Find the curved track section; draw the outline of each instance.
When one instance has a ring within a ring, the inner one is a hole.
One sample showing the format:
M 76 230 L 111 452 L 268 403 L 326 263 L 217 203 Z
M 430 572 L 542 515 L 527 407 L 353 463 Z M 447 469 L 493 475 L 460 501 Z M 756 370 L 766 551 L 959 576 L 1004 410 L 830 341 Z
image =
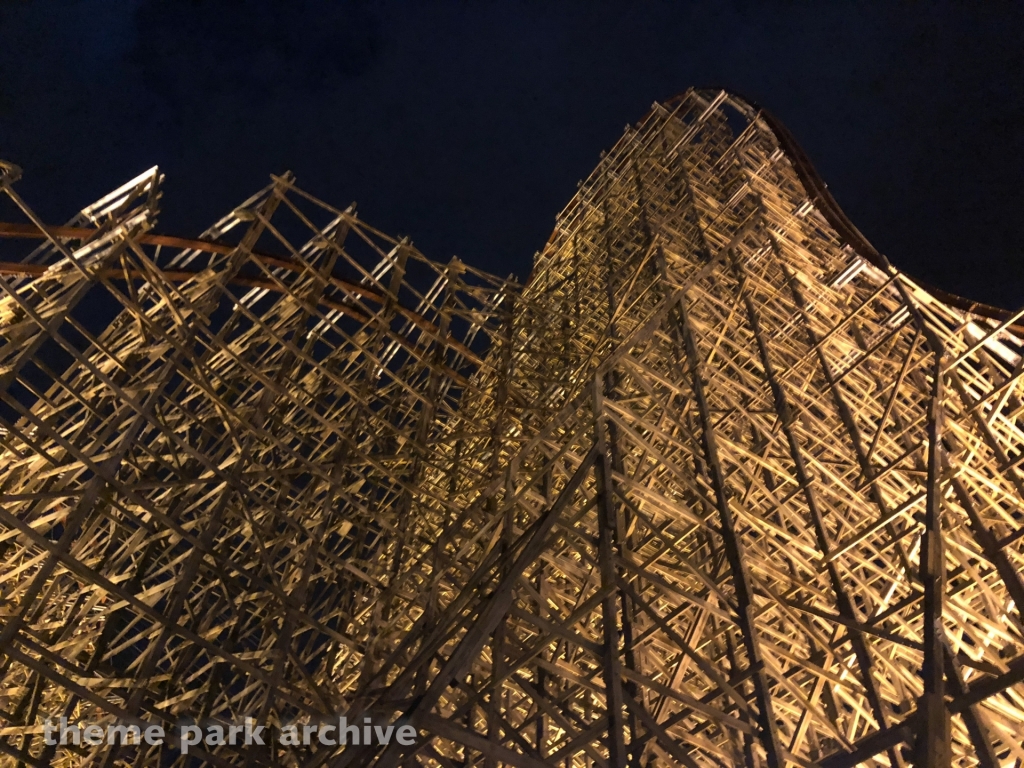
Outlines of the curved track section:
M 455 260 L 442 264 L 313 198 L 282 176 L 192 243 L 152 236 L 161 179 L 154 169 L 86 209 L 65 230 L 45 228 L 15 193 L 10 165 L 0 183 L 45 242 L 0 278 L 0 697 L 0 749 L 11 765 L 482 766 L 1000 766 L 1024 762 L 1024 584 L 1024 348 L 1012 315 L 941 296 L 889 266 L 845 219 L 789 136 L 764 112 L 724 91 L 692 91 L 655 107 L 609 151 L 563 212 L 525 287 L 489 276 Z M 313 724 L 343 715 L 414 727 L 414 743 L 233 745 L 202 742 L 181 756 L 174 728 L 181 723 Z M 47 745 L 41 729 L 47 716 L 106 725 L 138 717 L 173 734 L 166 744 Z

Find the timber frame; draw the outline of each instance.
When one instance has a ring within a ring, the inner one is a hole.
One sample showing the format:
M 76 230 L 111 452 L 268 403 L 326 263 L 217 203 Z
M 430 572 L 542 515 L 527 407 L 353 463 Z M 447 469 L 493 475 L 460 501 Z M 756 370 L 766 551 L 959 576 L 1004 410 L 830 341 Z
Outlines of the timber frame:
M 653 107 L 603 158 L 563 212 L 526 285 L 489 275 L 454 258 L 443 264 L 305 192 L 285 173 L 193 241 L 154 233 L 161 178 L 153 168 L 56 228 L 42 223 L 15 191 L 18 168 L 0 163 L 0 189 L 24 221 L 0 224 L 2 243 L 42 242 L 0 269 L 0 765 L 25 766 L 367 766 L 624 768 L 628 766 L 1019 766 L 1024 764 L 1024 346 L 1021 317 L 929 289 L 891 266 L 842 215 L 790 135 L 766 112 L 728 91 L 693 91 Z M 193 747 L 190 761 L 164 746 L 55 747 L 42 742 L 42 720 L 200 722 L 309 723 L 347 713 L 416 726 L 414 746 Z

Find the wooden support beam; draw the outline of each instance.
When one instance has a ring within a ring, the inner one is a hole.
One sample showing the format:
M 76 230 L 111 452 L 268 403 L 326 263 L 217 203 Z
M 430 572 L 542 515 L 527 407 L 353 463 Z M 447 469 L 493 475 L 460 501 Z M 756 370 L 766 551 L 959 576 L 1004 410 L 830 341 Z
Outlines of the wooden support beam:
M 452 259 L 437 261 L 279 177 L 195 240 L 154 233 L 162 176 L 153 168 L 85 209 L 64 227 L 46 226 L 14 190 L 18 169 L 0 162 L 0 187 L 27 223 L 0 225 L 6 255 L 0 273 L 0 755 L 25 765 L 156 765 L 171 757 L 163 746 L 105 747 L 93 754 L 41 743 L 45 715 L 105 723 L 133 715 L 169 726 L 181 719 L 300 721 L 347 715 L 418 728 L 414 745 L 196 747 L 204 765 L 645 768 L 649 765 L 719 766 L 995 765 L 1024 758 L 1016 736 L 1024 722 L 1024 584 L 1021 580 L 1024 332 L 1020 316 L 933 291 L 895 269 L 844 218 L 794 142 L 768 113 L 728 92 L 689 90 L 629 127 L 562 213 L 525 286 Z

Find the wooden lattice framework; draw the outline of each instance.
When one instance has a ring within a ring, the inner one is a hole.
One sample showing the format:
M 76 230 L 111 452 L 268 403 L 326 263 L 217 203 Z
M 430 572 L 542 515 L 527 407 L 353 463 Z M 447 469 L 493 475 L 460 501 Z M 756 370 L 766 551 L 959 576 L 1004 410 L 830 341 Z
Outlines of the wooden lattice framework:
M 27 257 L 0 264 L 0 761 L 31 766 L 186 765 L 169 747 L 54 748 L 42 743 L 42 718 L 240 721 L 245 715 L 270 724 L 357 713 L 415 724 L 421 735 L 414 747 L 193 747 L 194 764 L 262 766 L 941 766 L 1020 766 L 1024 759 L 1024 510 L 1024 356 L 1019 317 L 934 292 L 888 265 L 844 219 L 787 133 L 765 113 L 727 92 L 687 92 L 628 129 L 563 212 L 526 285 L 489 276 L 454 259 L 443 264 L 300 191 L 285 174 L 194 241 L 152 234 L 161 182 L 155 168 L 93 205 L 65 227 L 46 228 L 14 191 L 17 168 L 0 165 L 0 185 L 26 218 L 0 226 L 0 235 L 43 239 Z

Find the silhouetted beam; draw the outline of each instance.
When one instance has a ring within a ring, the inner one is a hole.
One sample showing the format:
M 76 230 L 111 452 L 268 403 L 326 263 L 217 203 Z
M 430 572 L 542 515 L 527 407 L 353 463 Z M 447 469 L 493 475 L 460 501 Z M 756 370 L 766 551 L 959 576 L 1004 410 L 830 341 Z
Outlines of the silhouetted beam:
M 44 239 L 49 235 L 58 238 L 88 240 L 98 230 L 82 227 L 48 227 L 45 233 L 32 224 L 19 224 L 0 222 L 0 237 Z M 150 233 L 134 236 L 137 242 L 149 245 L 165 246 L 186 250 L 194 250 L 227 255 L 237 247 L 230 244 Z M 386 295 L 369 287 L 336 277 L 331 277 L 327 280 L 337 288 L 379 304 L 385 301 Z M 41 276 L 50 267 L 42 264 L 0 262 L 0 275 Z M 253 251 L 253 258 L 269 267 L 281 268 L 294 273 L 301 273 L 305 269 L 304 265 L 285 259 Z M 427 334 L 438 338 L 438 327 L 418 313 L 401 305 L 397 305 L 398 312 Z M 282 287 L 272 281 L 235 275 L 230 283 L 280 292 Z M 105 269 L 98 274 L 100 278 L 148 280 L 148 276 L 139 270 Z M 355 307 L 321 298 L 320 303 L 363 322 L 368 322 L 370 317 Z M 443 341 L 476 365 L 482 365 L 482 359 L 468 347 L 450 336 Z M 162 270 L 161 275 L 170 282 L 181 282 L 195 277 L 199 271 L 177 270 Z

